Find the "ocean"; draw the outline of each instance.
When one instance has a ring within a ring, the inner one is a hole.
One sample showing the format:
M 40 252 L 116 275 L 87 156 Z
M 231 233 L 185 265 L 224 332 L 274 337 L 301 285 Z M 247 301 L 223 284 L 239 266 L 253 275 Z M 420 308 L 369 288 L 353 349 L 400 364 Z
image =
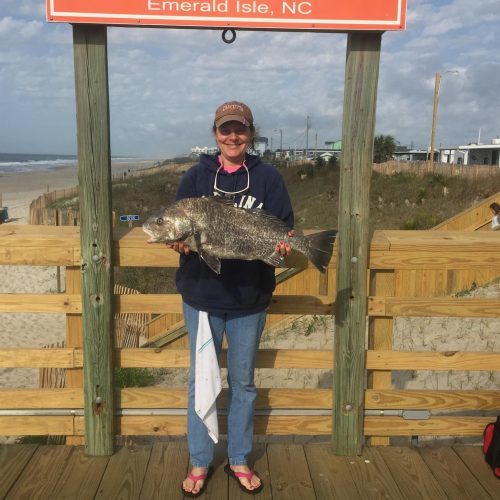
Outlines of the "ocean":
M 16 173 L 51 170 L 55 168 L 75 166 L 76 168 L 77 162 L 76 155 L 39 154 L 0 153 L 0 174 Z M 139 158 L 123 157 L 112 157 L 112 163 L 123 163 L 140 160 Z

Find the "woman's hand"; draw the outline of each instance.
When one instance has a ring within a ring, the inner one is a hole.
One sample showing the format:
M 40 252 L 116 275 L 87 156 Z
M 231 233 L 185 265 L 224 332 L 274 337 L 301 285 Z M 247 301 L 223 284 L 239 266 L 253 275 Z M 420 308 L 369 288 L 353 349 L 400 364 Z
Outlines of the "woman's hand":
M 288 256 L 292 253 L 292 245 L 283 241 L 281 241 L 276 245 L 275 250 L 275 252 L 283 257 Z M 287 232 L 289 237 L 293 237 L 295 234 L 295 230 L 291 230 Z
M 167 246 L 168 247 L 179 253 L 187 255 L 190 253 L 190 247 L 187 245 L 182 241 L 177 241 L 172 244 L 166 244 Z

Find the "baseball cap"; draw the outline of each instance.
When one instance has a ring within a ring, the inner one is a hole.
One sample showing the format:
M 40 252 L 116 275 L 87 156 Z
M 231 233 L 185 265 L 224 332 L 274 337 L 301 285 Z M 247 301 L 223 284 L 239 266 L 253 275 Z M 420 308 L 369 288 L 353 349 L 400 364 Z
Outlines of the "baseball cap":
M 227 122 L 232 121 L 237 121 L 249 127 L 253 124 L 253 116 L 249 107 L 243 103 L 236 101 L 230 101 L 223 104 L 217 108 L 214 121 L 216 128 Z

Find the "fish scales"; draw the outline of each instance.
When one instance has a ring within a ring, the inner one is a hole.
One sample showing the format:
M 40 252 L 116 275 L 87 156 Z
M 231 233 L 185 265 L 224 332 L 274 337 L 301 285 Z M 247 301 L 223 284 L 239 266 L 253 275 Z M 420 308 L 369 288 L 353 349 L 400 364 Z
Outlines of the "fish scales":
M 282 220 L 262 210 L 236 208 L 231 201 L 216 197 L 213 198 L 188 198 L 180 200 L 147 220 L 143 226 L 144 231 L 151 236 L 148 242 L 158 242 L 173 243 L 180 240 L 185 242 L 192 250 L 198 252 L 201 258 L 216 272 L 220 272 L 220 259 L 261 260 L 276 267 L 283 266 L 283 258 L 274 251 L 279 240 L 291 244 L 294 250 L 298 251 L 308 257 L 319 270 L 324 272 L 332 254 L 336 231 L 324 231 L 311 236 L 296 235 L 292 237 L 288 236 L 289 228 Z
M 205 198 L 203 203 L 189 203 L 190 208 L 186 210 L 188 217 L 195 221 L 202 235 L 202 242 L 204 250 L 214 252 L 221 258 L 241 259 L 246 260 L 250 257 L 260 256 L 264 258 L 270 254 L 269 248 L 273 250 L 278 241 L 292 239 L 287 236 L 288 230 L 286 224 L 274 217 L 266 217 L 263 211 L 251 211 L 236 207 L 232 204 L 222 203 L 204 202 L 210 199 Z M 198 197 L 192 200 L 200 200 Z

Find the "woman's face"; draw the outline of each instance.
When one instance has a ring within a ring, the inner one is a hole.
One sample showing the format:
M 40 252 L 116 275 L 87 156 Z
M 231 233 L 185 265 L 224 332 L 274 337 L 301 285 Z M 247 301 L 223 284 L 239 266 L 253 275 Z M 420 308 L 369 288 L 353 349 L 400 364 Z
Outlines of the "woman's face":
M 238 165 L 242 164 L 245 158 L 245 153 L 252 141 L 252 133 L 250 128 L 237 121 L 230 121 L 216 128 L 215 134 L 215 138 L 225 164 L 231 164 Z

